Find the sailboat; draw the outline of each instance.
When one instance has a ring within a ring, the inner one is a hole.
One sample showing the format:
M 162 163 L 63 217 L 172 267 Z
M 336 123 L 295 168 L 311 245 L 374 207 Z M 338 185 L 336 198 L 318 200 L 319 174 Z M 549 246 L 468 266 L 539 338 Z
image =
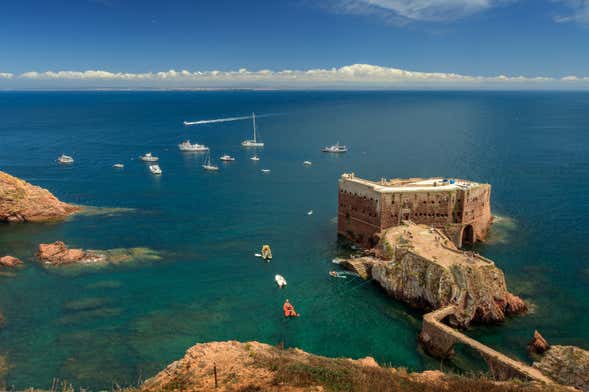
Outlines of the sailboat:
M 218 171 L 218 166 L 214 165 L 211 164 L 210 153 L 209 151 L 207 158 L 207 161 L 202 166 L 205 170 L 210 171 Z
M 245 140 L 240 144 L 244 147 L 263 147 L 265 143 L 257 141 L 257 135 L 255 117 L 255 113 L 252 113 L 253 127 L 253 140 Z

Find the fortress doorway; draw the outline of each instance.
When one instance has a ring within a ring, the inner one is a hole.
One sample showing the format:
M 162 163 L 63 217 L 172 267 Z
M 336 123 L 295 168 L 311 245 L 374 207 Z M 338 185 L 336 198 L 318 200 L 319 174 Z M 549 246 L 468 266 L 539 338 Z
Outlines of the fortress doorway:
M 470 246 L 474 245 L 475 239 L 474 230 L 473 226 L 469 224 L 464 227 L 462 231 L 461 240 L 461 245 L 462 247 L 466 246 Z

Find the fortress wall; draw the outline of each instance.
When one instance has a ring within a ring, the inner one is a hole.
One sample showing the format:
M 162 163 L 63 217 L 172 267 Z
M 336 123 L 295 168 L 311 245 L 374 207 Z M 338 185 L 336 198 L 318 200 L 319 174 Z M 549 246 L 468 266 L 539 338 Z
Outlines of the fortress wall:
M 463 218 L 462 222 L 465 224 L 472 224 L 474 229 L 475 235 L 477 240 L 483 240 L 486 238 L 492 222 L 492 218 L 490 206 L 491 188 L 487 183 L 475 188 L 464 191 L 464 203 Z
M 475 240 L 482 240 L 486 238 L 492 219 L 490 208 L 490 197 L 491 187 L 487 184 L 480 184 L 467 189 L 452 189 L 398 190 L 386 191 L 376 190 L 371 182 L 353 181 L 343 177 L 339 181 L 338 208 L 338 233 L 364 246 L 373 246 L 372 237 L 377 233 L 387 228 L 399 225 L 404 220 L 410 220 L 418 224 L 423 224 L 441 229 L 460 247 L 464 228 L 468 225 L 473 225 Z
M 380 217 L 380 194 L 369 187 L 354 183 L 340 181 L 340 187 L 338 195 L 338 233 L 364 246 L 373 246 L 374 244 L 370 242 L 373 236 L 381 230 Z

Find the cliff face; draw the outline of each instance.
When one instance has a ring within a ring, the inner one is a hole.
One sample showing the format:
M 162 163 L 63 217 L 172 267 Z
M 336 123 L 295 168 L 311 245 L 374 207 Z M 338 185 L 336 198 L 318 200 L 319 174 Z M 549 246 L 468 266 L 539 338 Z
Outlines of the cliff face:
M 59 200 L 47 190 L 24 181 L 0 171 L 0 221 L 15 222 L 39 222 L 56 220 L 60 220 L 81 209 L 79 207 L 64 203 Z
M 503 273 L 493 262 L 471 253 L 463 252 L 457 249 L 450 240 L 437 230 L 432 230 L 426 226 L 409 223 L 385 231 L 378 246 L 374 251 L 377 257 L 371 259 L 363 258 L 359 259 L 375 280 L 392 296 L 413 306 L 428 310 L 441 308 L 451 304 L 456 305 L 457 313 L 449 318 L 451 324 L 465 328 L 474 320 L 482 322 L 499 322 L 504 320 L 506 314 L 513 314 L 526 311 L 526 304 L 508 291 Z
M 298 349 L 283 349 L 256 342 L 242 343 L 235 341 L 198 344 L 188 349 L 184 357 L 172 363 L 158 374 L 144 382 L 137 390 L 145 392 L 168 391 L 218 391 L 222 392 L 271 391 L 291 392 L 314 391 L 386 392 L 431 391 L 476 391 L 481 390 L 497 392 L 508 391 L 564 391 L 560 386 L 550 386 L 521 382 L 514 384 L 507 382 L 495 382 L 484 379 L 453 376 L 448 376 L 438 371 L 426 371 L 422 373 L 408 373 L 402 369 L 380 367 L 371 357 L 358 360 L 342 358 L 328 358 L 307 353 Z M 215 371 L 217 382 L 215 389 Z

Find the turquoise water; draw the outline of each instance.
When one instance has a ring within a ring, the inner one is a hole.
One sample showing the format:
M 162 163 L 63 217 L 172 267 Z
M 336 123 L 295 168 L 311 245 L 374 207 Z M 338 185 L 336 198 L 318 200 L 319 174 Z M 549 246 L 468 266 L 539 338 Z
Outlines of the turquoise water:
M 232 339 L 282 343 L 326 356 L 373 356 L 380 362 L 417 370 L 439 367 L 439 363 L 421 354 L 416 343 L 421 315 L 387 297 L 376 285 L 355 279 L 329 279 L 332 258 L 348 253 L 336 237 L 337 178 L 347 170 L 368 178 L 423 176 L 463 177 L 493 184 L 493 213 L 506 217 L 496 225 L 490 242 L 479 246 L 479 252 L 495 260 L 505 272 L 510 289 L 534 304 L 532 314 L 507 320 L 502 326 L 475 326 L 468 333 L 501 350 L 525 360 L 525 344 L 536 327 L 553 343 L 589 346 L 589 247 L 589 93 L 545 92 L 62 92 L 0 93 L 0 169 L 47 188 L 64 201 L 93 206 L 132 209 L 77 216 L 62 224 L 0 225 L 0 254 L 12 254 L 25 260 L 27 267 L 10 276 L 0 276 L 0 308 L 8 321 L 0 333 L 0 353 L 10 360 L 7 385 L 48 387 L 55 376 L 92 389 L 134 383 L 155 373 L 197 342 Z M 76 268 L 46 269 L 33 260 L 38 243 L 61 240 L 73 246 L 94 249 L 145 247 L 158 251 L 162 260 L 139 260 L 125 265 L 83 269 Z M 253 153 L 238 146 L 240 141 L 251 136 L 251 123 L 242 121 L 184 127 L 182 121 L 241 116 L 254 111 L 259 115 L 259 130 L 266 144 L 257 163 L 248 159 Z M 228 152 L 237 161 L 221 165 L 218 174 L 201 170 L 202 155 L 180 153 L 175 145 L 185 139 L 211 145 L 213 158 Z M 149 150 L 159 157 L 164 175 L 156 179 L 137 157 Z M 339 141 L 350 146 L 350 153 L 336 156 L 320 153 L 320 147 Z M 252 256 L 264 242 L 272 245 L 274 260 L 268 265 Z M 286 321 L 282 316 L 281 304 L 288 297 L 303 317 Z M 467 370 L 479 368 L 466 353 L 450 364 Z M 54 164 L 61 152 L 75 157 L 75 164 L 67 167 Z M 288 288 L 278 291 L 272 279 L 277 272 L 287 277 Z M 110 168 L 117 161 L 126 164 L 121 172 Z M 312 167 L 303 166 L 304 159 L 313 161 Z

